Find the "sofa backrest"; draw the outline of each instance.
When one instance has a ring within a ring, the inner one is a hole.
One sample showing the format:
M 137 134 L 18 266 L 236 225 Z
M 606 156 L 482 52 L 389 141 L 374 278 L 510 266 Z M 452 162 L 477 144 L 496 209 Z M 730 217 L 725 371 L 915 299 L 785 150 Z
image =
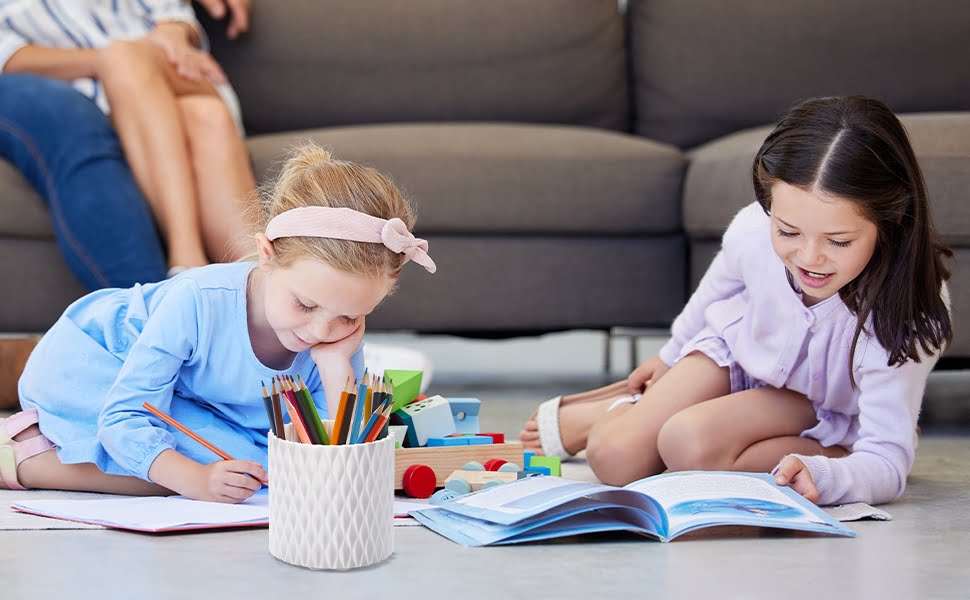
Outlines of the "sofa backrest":
M 635 130 L 641 135 L 687 148 L 746 127 L 774 123 L 792 103 L 809 96 L 863 94 L 880 98 L 897 112 L 970 110 L 970 1 L 950 0 L 629 0 L 628 10 Z
M 222 64 L 240 98 L 248 133 L 266 133 L 335 125 L 411 121 L 511 121 L 576 124 L 623 130 L 630 128 L 624 25 L 616 0 L 273 0 L 254 4 L 250 33 L 235 43 L 224 38 L 225 23 L 213 23 L 199 14 L 209 33 L 213 53 Z

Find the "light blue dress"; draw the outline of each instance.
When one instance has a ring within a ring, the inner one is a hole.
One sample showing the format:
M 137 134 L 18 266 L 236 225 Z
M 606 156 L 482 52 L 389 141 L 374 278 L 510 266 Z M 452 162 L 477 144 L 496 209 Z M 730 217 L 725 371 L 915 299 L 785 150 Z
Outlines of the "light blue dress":
M 323 419 L 327 406 L 318 371 L 308 351 L 297 354 L 289 368 L 280 372 L 262 365 L 253 352 L 247 328 L 247 280 L 255 263 L 230 263 L 193 269 L 163 282 L 124 289 L 105 289 L 90 294 L 73 303 L 42 339 L 28 361 L 18 386 L 23 409 L 38 408 L 40 429 L 56 446 L 59 459 L 64 464 L 91 462 L 108 474 L 133 475 L 147 480 L 151 464 L 161 451 L 172 448 L 204 465 L 219 460 L 213 453 L 151 414 L 141 406 L 148 401 L 236 459 L 256 461 L 267 467 L 267 431 L 270 423 L 263 405 L 260 381 L 267 383 L 278 373 L 303 376 Z M 358 379 L 363 369 L 362 346 L 350 360 Z

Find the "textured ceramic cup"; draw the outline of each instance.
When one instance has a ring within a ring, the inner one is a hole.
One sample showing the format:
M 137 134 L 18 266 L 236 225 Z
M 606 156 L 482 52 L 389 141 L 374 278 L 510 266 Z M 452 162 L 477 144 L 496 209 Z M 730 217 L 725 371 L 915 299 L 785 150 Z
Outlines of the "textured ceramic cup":
M 303 444 L 279 439 L 270 433 L 269 442 L 270 499 L 269 552 L 275 557 L 288 563 L 313 569 L 346 570 L 375 564 L 389 557 L 393 551 L 394 439 L 390 435 L 372 443 L 331 446 Z M 288 431 L 287 437 L 294 439 Z

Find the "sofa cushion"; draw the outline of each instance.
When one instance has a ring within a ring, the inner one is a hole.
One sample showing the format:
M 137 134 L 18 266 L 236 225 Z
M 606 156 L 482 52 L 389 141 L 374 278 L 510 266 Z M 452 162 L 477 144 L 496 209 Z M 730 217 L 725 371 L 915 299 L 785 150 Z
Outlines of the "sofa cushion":
M 618 324 L 647 327 L 667 327 L 685 302 L 685 245 L 682 236 L 538 236 L 438 235 L 427 235 L 438 270 L 433 276 L 418 268 L 405 268 L 398 292 L 387 299 L 367 322 L 368 329 L 412 330 L 428 332 L 504 335 L 584 328 L 605 329 Z
M 207 22 L 213 50 L 240 96 L 246 128 L 253 133 L 276 132 L 315 127 L 378 122 L 491 120 L 579 124 L 624 130 L 630 130 L 623 21 L 614 0 L 286 0 L 254 6 L 250 32 L 236 43 L 224 39 L 225 25 Z
M 970 103 L 970 46 L 970 2 L 911 0 L 788 0 L 776 2 L 761 0 L 629 0 L 629 22 L 636 131 L 650 138 L 689 147 L 741 129 L 776 120 L 795 100 L 822 95 L 865 94 L 883 99 L 897 112 L 965 110 Z
M 930 113 L 901 116 L 924 174 L 931 204 L 934 223 L 947 243 L 956 246 L 970 246 L 970 204 L 965 197 L 970 186 L 970 112 L 957 113 Z M 684 225 L 690 238 L 719 238 L 738 209 L 755 200 L 751 174 L 752 160 L 772 127 L 761 127 L 730 135 L 700 147 L 690 153 L 691 160 L 684 186 Z
M 11 164 L 0 157 L 0 181 L 3 187 L 0 196 L 0 236 L 20 238 L 53 238 L 53 229 L 50 215 L 42 199 L 23 175 Z
M 336 157 L 368 164 L 386 173 L 415 200 L 419 211 L 418 230 L 423 233 L 556 234 L 590 235 L 599 233 L 628 234 L 680 232 L 680 190 L 687 158 L 676 148 L 629 135 L 582 127 L 498 124 L 450 124 L 377 125 L 321 129 L 284 134 L 253 136 L 248 141 L 258 177 L 265 181 L 274 175 L 283 155 L 282 150 L 308 138 L 331 149 Z

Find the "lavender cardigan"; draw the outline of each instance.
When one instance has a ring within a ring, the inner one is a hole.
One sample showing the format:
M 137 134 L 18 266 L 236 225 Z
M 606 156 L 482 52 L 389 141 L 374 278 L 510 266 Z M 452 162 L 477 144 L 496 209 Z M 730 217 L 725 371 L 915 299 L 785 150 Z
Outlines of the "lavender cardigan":
M 800 293 L 792 289 L 785 275 L 785 267 L 770 245 L 770 219 L 756 202 L 739 211 L 724 235 L 721 249 L 683 311 L 673 323 L 671 340 L 661 349 L 660 358 L 668 365 L 673 365 L 689 342 L 711 336 L 723 338 L 739 365 L 753 377 L 775 387 L 784 387 L 804 394 L 814 405 L 819 422 L 800 435 L 818 440 L 824 446 L 841 445 L 852 450 L 849 456 L 837 459 L 797 455 L 809 468 L 823 505 L 853 502 L 883 503 L 901 496 L 915 456 L 914 431 L 927 378 L 938 358 L 938 354 L 895 367 L 887 366 L 888 353 L 873 336 L 860 335 L 852 367 L 857 388 L 850 386 L 848 364 L 850 347 L 857 320 L 837 294 L 809 308 L 803 304 Z

